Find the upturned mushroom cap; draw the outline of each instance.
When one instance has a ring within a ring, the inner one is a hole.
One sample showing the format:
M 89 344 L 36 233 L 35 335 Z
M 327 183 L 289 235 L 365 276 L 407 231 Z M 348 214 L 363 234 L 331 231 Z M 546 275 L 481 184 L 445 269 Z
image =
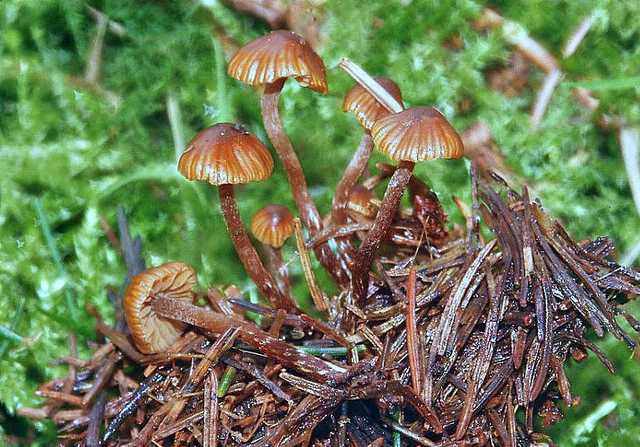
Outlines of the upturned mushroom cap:
M 349 209 L 369 218 L 375 217 L 377 210 L 375 205 L 372 200 L 375 199 L 375 194 L 370 190 L 361 185 L 355 185 L 349 197 L 348 206 Z
M 125 318 L 136 346 L 143 353 L 148 354 L 163 351 L 176 342 L 183 332 L 185 325 L 180 322 L 167 319 L 156 314 L 151 304 L 157 297 L 165 297 L 192 302 L 193 298 L 192 290 L 196 283 L 196 273 L 189 265 L 179 262 L 171 262 L 144 271 L 133 278 L 125 291 L 124 300 L 124 306 Z
M 371 130 L 375 122 L 391 113 L 381 104 L 363 87 L 357 83 L 346 95 L 341 109 L 345 112 L 353 112 L 361 125 L 367 130 Z M 390 95 L 400 103 L 402 103 L 402 97 L 401 92 L 397 84 L 393 81 L 387 78 L 380 77 L 375 79 Z
M 249 85 L 256 86 L 272 83 L 283 78 L 294 77 L 301 85 L 325 95 L 328 91 L 324 63 L 307 42 L 300 36 L 290 31 L 280 30 L 270 33 L 249 43 L 240 49 L 231 60 L 228 67 L 228 74 L 232 77 Z
M 266 179 L 270 177 L 273 169 L 274 163 L 270 153 L 260 140 L 240 126 L 228 123 L 219 123 L 200 132 L 195 136 L 181 156 L 178 163 L 178 170 L 186 179 L 205 181 L 214 185 L 247 183 Z
M 251 223 L 251 230 L 255 238 L 262 243 L 279 249 L 292 234 L 294 230 L 294 218 L 290 211 L 285 207 L 280 205 L 268 205 L 257 212 L 253 217 Z
M 374 142 L 378 150 L 394 160 L 415 162 L 441 158 L 449 159 L 462 157 L 464 152 L 463 144 L 459 135 L 442 114 L 433 107 L 413 107 L 400 112 L 386 116 L 375 123 L 371 131 Z

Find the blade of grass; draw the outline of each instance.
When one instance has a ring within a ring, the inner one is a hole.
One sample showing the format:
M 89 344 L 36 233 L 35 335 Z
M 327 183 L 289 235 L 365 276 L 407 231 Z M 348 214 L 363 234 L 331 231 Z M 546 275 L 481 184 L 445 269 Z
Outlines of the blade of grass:
M 24 338 L 13 331 L 13 330 L 6 326 L 2 325 L 0 325 L 0 337 L 1 337 L 9 341 L 20 343 L 23 339 Z
M 222 46 L 218 40 L 219 39 L 212 39 L 214 52 L 216 83 L 216 91 L 218 115 L 217 120 L 221 122 L 229 122 L 234 119 L 234 115 L 228 99 L 226 84 L 226 63 L 224 53 Z
M 57 269 L 60 276 L 68 279 L 68 275 L 58 248 L 43 206 L 41 198 L 36 198 L 34 202 L 34 207 L 36 214 L 38 223 L 45 239 L 46 244 L 53 262 Z M 77 304 L 72 293 L 67 283 L 65 282 L 64 292 L 65 300 L 65 304 L 69 316 L 72 322 L 77 321 Z
M 9 327 L 11 331 L 15 330 L 21 320 L 24 308 L 25 302 L 24 298 L 20 300 L 17 308 Z M 0 360 L 3 358 L 9 345 L 10 340 L 3 340 L 0 344 Z
M 596 91 L 629 89 L 637 88 L 640 84 L 640 76 L 632 77 L 612 79 L 600 80 L 579 81 L 567 82 L 563 82 L 561 86 L 568 88 L 583 88 Z

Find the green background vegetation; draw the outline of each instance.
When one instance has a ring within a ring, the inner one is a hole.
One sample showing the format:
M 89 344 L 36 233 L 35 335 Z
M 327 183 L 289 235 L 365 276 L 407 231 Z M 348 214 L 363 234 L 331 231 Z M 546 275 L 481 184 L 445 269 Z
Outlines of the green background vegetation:
M 37 384 L 65 372 L 53 359 L 67 353 L 67 336 L 70 330 L 80 333 L 81 354 L 88 355 L 85 341 L 93 336 L 93 322 L 83 311 L 84 303 L 94 303 L 107 317 L 112 315 L 104 287 L 119 287 L 125 274 L 123 264 L 100 229 L 100 217 L 114 225 L 116 206 L 125 206 L 135 234 L 142 235 L 148 265 L 176 259 L 195 265 L 202 286 L 233 282 L 255 295 L 231 249 L 212 189 L 180 180 L 174 169 L 175 151 L 167 115 L 166 97 L 173 95 L 181 107 L 183 129 L 187 139 L 203 127 L 220 120 L 240 120 L 266 142 L 259 115 L 257 94 L 226 77 L 222 51 L 211 31 L 214 22 L 242 44 L 266 32 L 264 23 L 236 13 L 217 1 L 144 1 L 106 0 L 92 4 L 126 27 L 126 37 L 106 33 L 101 86 L 121 98 L 116 108 L 104 95 L 72 83 L 71 77 L 82 77 L 96 27 L 82 1 L 12 0 L 0 2 L 0 325 L 16 334 L 0 332 L 0 443 L 51 444 L 52 426 L 32 423 L 14 415 L 17 407 L 39 405 L 34 393 Z M 547 208 L 564 222 L 577 239 L 609 234 L 623 253 L 638 237 L 639 219 L 634 209 L 616 134 L 598 129 L 594 117 L 575 104 L 570 89 L 560 84 L 539 130 L 530 130 L 529 109 L 544 74 L 533 67 L 529 86 L 521 96 L 510 98 L 490 89 L 483 73 L 489 68 L 507 61 L 512 49 L 500 31 L 479 34 L 469 25 L 485 4 L 472 1 L 348 1 L 319 2 L 324 43 L 320 51 L 328 68 L 330 94 L 322 97 L 289 81 L 282 98 L 284 120 L 305 169 L 314 196 L 323 212 L 327 211 L 337 179 L 359 141 L 361 130 L 352 116 L 340 112 L 341 99 L 353 82 L 335 68 L 340 56 L 352 57 L 374 75 L 387 75 L 400 84 L 407 104 L 436 104 L 460 130 L 481 118 L 491 127 L 511 169 L 532 183 Z M 570 32 L 588 12 L 595 12 L 596 23 L 574 56 L 561 62 L 566 81 L 600 81 L 637 77 L 640 64 L 640 3 L 634 0 L 536 1 L 494 2 L 504 16 L 518 22 L 553 53 L 558 55 Z M 620 344 L 607 339 L 600 343 L 613 358 L 619 374 L 613 378 L 593 359 L 569 369 L 574 393 L 582 397 L 582 404 L 569 412 L 567 420 L 551 431 L 561 445 L 634 445 L 640 438 L 640 377 L 637 363 Z M 440 196 L 454 223 L 462 221 L 451 203 L 452 193 L 468 200 L 468 167 L 465 161 L 423 163 L 418 170 Z M 238 202 L 245 220 L 266 203 L 279 202 L 294 207 L 279 165 L 271 180 L 241 188 Z M 597 91 L 601 110 L 623 116 L 628 122 L 638 124 L 640 115 L 639 88 L 625 82 Z M 442 45 L 455 34 L 463 38 L 464 48 L 453 53 Z M 469 97 L 474 107 L 466 114 L 457 113 L 456 103 Z

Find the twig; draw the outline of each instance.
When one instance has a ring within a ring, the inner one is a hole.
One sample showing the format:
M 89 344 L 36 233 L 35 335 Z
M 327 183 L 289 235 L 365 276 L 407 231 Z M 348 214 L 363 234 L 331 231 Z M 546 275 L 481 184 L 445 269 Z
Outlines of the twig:
M 314 273 L 312 269 L 310 257 L 305 245 L 301 222 L 299 218 L 294 218 L 294 231 L 297 248 L 304 274 L 312 298 L 317 309 L 322 312 L 326 311 L 328 308 L 326 301 L 317 283 Z
M 558 69 L 554 69 L 547 74 L 544 79 L 543 84 L 536 97 L 531 114 L 531 125 L 535 130 L 540 124 L 547 107 L 556 88 L 562 76 L 562 72 Z
M 396 113 L 402 111 L 404 107 L 384 88 L 367 73 L 357 64 L 347 58 L 342 58 L 338 66 L 346 72 L 373 96 L 379 102 L 392 113 Z
M 640 216 L 640 133 L 637 128 L 627 127 L 622 127 L 619 131 L 619 137 L 623 158 L 632 195 L 637 212 Z M 629 266 L 633 264 L 640 254 L 640 239 L 624 254 L 621 260 L 621 264 Z
M 218 415 L 219 409 L 217 393 L 218 385 L 218 380 L 215 371 L 212 369 L 205 383 L 203 392 L 204 394 L 204 421 L 205 421 L 203 429 L 203 447 L 217 447 L 218 427 Z
M 108 17 L 103 13 L 94 9 L 93 14 L 97 22 L 97 27 L 95 35 L 93 39 L 90 53 L 85 72 L 84 78 L 88 83 L 98 84 L 101 72 L 102 58 L 102 54 L 104 43 L 104 37 L 107 29 L 108 21 Z
M 619 131 L 619 138 L 623 157 L 631 191 L 637 212 L 640 216 L 640 129 L 631 127 L 622 127 Z
M 117 214 L 117 218 L 123 255 L 123 257 L 127 266 L 128 276 L 128 280 L 130 281 L 132 277 L 145 270 L 145 263 L 141 253 L 142 249 L 141 239 L 138 237 L 132 240 L 129 230 L 127 218 L 123 208 L 118 206 Z
M 563 58 L 567 58 L 574 54 L 576 50 L 585 37 L 588 32 L 591 28 L 594 23 L 594 15 L 592 14 L 583 19 L 578 26 L 571 35 L 567 41 L 563 49 L 562 54 Z
M 407 281 L 407 290 L 406 292 L 408 305 L 406 312 L 407 347 L 411 376 L 411 380 L 414 392 L 419 395 L 422 388 L 423 370 L 421 363 L 419 344 L 419 335 L 417 331 L 416 320 L 416 270 L 413 266 L 410 270 Z
M 167 113 L 171 129 L 174 146 L 175 155 L 177 161 L 185 148 L 185 142 L 180 106 L 174 91 L 170 91 L 166 100 Z

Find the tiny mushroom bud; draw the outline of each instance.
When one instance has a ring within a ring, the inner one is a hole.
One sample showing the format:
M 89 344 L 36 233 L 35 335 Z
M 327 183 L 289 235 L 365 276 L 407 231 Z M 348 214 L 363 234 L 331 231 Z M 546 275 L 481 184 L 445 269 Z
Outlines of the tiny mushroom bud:
M 154 300 L 166 297 L 191 303 L 194 297 L 192 290 L 196 283 L 196 272 L 186 264 L 178 262 L 172 262 L 148 269 L 133 277 L 124 294 L 124 311 L 126 320 L 136 347 L 143 353 L 148 354 L 159 352 L 169 348 L 184 332 L 185 323 L 165 318 L 156 314 L 151 304 Z
M 294 229 L 293 216 L 287 208 L 281 205 L 267 205 L 257 212 L 253 217 L 251 223 L 251 230 L 255 238 L 263 244 L 276 248 L 280 248 L 284 243 L 293 233 Z
M 394 160 L 398 160 L 399 164 L 390 180 L 374 224 L 359 248 L 353 275 L 353 290 L 355 303 L 362 302 L 366 294 L 368 282 L 368 271 L 374 256 L 390 227 L 404 190 L 409 182 L 416 162 L 440 158 L 461 158 L 464 151 L 460 136 L 439 111 L 432 107 L 414 107 L 387 116 L 376 122 L 372 129 L 373 140 L 378 150 Z
M 283 163 L 297 208 L 301 219 L 313 236 L 322 228 L 321 217 L 309 193 L 303 170 L 292 144 L 283 128 L 278 107 L 279 97 L 286 80 L 291 76 L 302 85 L 325 95 L 328 90 L 324 63 L 311 47 L 301 36 L 289 31 L 279 30 L 270 33 L 249 43 L 240 49 L 229 63 L 228 72 L 231 77 L 250 85 L 264 87 L 261 103 L 262 116 L 265 128 L 276 151 Z M 326 243 L 316 247 L 316 253 L 320 261 L 334 278 L 338 284 L 347 285 L 349 281 L 348 270 L 337 258 Z
M 281 248 L 285 242 L 294 232 L 294 218 L 290 211 L 285 207 L 281 205 L 268 205 L 260 210 L 253 216 L 251 224 L 251 230 L 255 238 L 263 244 L 268 260 L 268 264 L 273 275 L 278 281 L 280 288 L 285 295 L 290 296 L 290 288 L 287 268 L 282 258 Z
M 348 203 L 348 209 L 368 219 L 371 219 L 376 216 L 377 208 L 374 202 L 376 198 L 374 192 L 361 185 L 356 185 L 351 192 Z
M 264 267 L 247 234 L 239 214 L 234 194 L 234 184 L 240 184 L 263 180 L 270 177 L 273 169 L 273 159 L 264 145 L 253 135 L 240 126 L 227 123 L 220 123 L 206 129 L 196 135 L 179 159 L 178 168 L 181 174 L 187 179 L 205 181 L 218 187 L 220 203 L 228 230 L 239 257 L 247 272 L 263 295 L 276 307 L 293 308 L 293 304 L 278 289 L 272 277 Z

